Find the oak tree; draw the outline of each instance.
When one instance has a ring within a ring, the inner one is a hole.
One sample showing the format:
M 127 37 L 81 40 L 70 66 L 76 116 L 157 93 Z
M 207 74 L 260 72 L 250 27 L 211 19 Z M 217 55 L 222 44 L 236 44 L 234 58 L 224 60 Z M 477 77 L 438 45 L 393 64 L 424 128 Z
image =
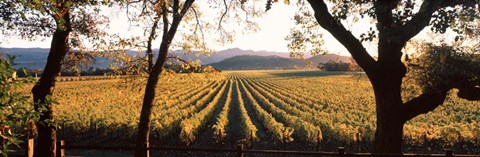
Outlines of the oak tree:
M 54 120 L 54 115 L 52 109 L 52 97 L 56 80 L 62 67 L 66 55 L 69 54 L 73 55 L 82 53 L 79 49 L 85 47 L 82 43 L 85 39 L 90 39 L 95 40 L 102 36 L 103 32 L 96 28 L 106 22 L 106 18 L 98 14 L 100 10 L 97 6 L 106 5 L 112 2 L 108 0 L 45 0 L 41 1 L 37 0 L 4 0 L 0 5 L 0 21 L 2 33 L 9 36 L 19 36 L 25 39 L 32 40 L 51 37 L 51 43 L 46 65 L 40 78 L 32 89 L 34 105 L 35 110 L 41 111 L 41 115 L 37 123 L 38 135 L 38 142 L 34 150 L 35 156 L 42 157 L 55 157 L 56 141 L 56 126 Z M 72 48 L 77 48 L 77 52 L 73 52 Z
M 464 79 L 458 82 L 445 82 L 440 84 L 443 86 L 435 86 L 436 91 L 424 90 L 416 97 L 404 102 L 401 93 L 403 80 L 407 72 L 407 66 L 402 62 L 403 50 L 407 42 L 426 28 L 430 28 L 435 33 L 456 33 L 455 40 L 459 40 L 464 36 L 468 35 L 479 36 L 471 33 L 478 23 L 480 14 L 479 5 L 480 1 L 476 0 L 350 0 L 337 1 L 327 0 L 308 0 L 297 2 L 301 6 L 305 6 L 307 1 L 312 9 L 306 9 L 303 14 L 313 16 L 320 27 L 327 31 L 344 46 L 367 75 L 373 87 L 376 101 L 376 114 L 377 118 L 374 147 L 374 151 L 378 153 L 401 153 L 403 126 L 407 121 L 419 115 L 432 111 L 444 102 L 448 93 L 453 89 L 459 89 L 458 97 L 470 100 L 479 100 L 480 96 L 477 94 L 480 89 L 478 82 L 474 82 L 470 79 Z M 374 24 L 368 31 L 356 36 L 346 25 L 352 22 L 359 25 L 362 19 L 366 21 L 375 21 L 366 23 Z M 377 56 L 373 57 L 362 43 L 368 41 L 377 41 L 370 44 L 376 44 Z M 478 77 L 479 73 L 472 73 L 473 77 Z M 314 25 L 307 29 L 315 29 Z M 293 35 L 302 37 L 301 35 Z

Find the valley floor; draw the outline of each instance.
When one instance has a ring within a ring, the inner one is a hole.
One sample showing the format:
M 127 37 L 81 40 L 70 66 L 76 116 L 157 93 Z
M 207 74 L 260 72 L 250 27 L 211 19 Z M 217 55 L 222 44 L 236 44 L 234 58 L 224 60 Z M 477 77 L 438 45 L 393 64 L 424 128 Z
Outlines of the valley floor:
M 375 104 L 373 91 L 369 82 L 365 75 L 360 73 L 343 73 L 312 71 L 262 71 L 225 71 L 219 74 L 180 74 L 173 76 L 163 76 L 158 85 L 152 121 L 151 145 L 201 147 L 232 148 L 240 142 L 253 149 L 272 149 L 336 151 L 339 146 L 345 146 L 348 152 L 370 152 L 375 129 Z M 74 145 L 130 145 L 134 143 L 145 83 L 144 79 L 131 80 L 121 79 L 74 81 L 58 83 L 55 92 L 55 98 L 61 103 L 55 107 L 56 120 L 62 128 L 59 135 L 68 143 Z M 404 128 L 404 151 L 416 153 L 437 152 L 443 153 L 444 148 L 453 148 L 455 152 L 471 153 L 480 152 L 480 104 L 462 100 L 451 94 L 443 105 L 432 112 L 418 117 L 408 122 Z M 407 100 L 419 92 L 415 87 L 405 87 L 404 99 Z

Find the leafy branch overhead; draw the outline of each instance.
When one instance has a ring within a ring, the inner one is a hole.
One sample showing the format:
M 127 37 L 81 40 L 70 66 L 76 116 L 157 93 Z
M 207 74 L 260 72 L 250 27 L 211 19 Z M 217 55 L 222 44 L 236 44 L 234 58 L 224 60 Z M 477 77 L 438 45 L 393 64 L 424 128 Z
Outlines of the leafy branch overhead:
M 67 54 L 64 61 L 66 63 L 62 68 L 66 71 L 78 71 L 83 70 L 84 65 L 88 65 L 95 61 L 92 55 L 108 46 L 99 43 L 106 43 L 107 36 L 112 36 L 103 29 L 110 23 L 108 16 L 102 14 L 100 8 L 95 6 L 108 6 L 118 2 L 107 0 L 91 0 L 69 1 L 61 2 L 54 0 L 35 1 L 15 0 L 4 0 L 0 5 L 0 22 L 4 27 L 0 28 L 1 33 L 8 36 L 19 36 L 28 40 L 44 40 L 53 36 L 56 29 L 66 30 L 70 30 L 68 44 L 70 49 Z M 69 20 L 62 19 L 68 12 Z

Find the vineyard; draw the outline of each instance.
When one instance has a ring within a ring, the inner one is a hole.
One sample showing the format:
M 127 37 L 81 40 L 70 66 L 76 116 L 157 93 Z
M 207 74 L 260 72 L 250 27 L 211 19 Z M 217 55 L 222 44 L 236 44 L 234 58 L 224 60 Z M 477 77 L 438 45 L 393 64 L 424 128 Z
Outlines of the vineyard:
M 216 76 L 200 74 L 181 74 L 163 77 L 159 82 L 151 126 L 151 144 L 156 145 L 204 147 L 231 147 L 240 142 L 252 148 L 267 149 L 322 150 L 329 151 L 344 145 L 349 151 L 366 152 L 370 150 L 375 131 L 375 105 L 373 91 L 365 75 L 354 73 L 331 73 L 315 71 L 228 71 Z M 136 127 L 139 117 L 145 81 L 141 79 L 133 80 L 111 79 L 109 80 L 95 80 L 60 82 L 55 89 L 55 98 L 61 103 L 54 108 L 56 121 L 62 128 L 59 135 L 68 143 L 85 144 L 132 145 L 135 138 Z M 445 148 L 451 148 L 458 152 L 471 153 L 480 151 L 480 106 L 477 102 L 467 101 L 457 98 L 454 94 L 450 94 L 445 103 L 433 112 L 417 117 L 406 124 L 404 128 L 404 149 L 408 152 L 441 151 Z M 406 87 L 403 97 L 407 99 L 416 93 L 414 88 Z

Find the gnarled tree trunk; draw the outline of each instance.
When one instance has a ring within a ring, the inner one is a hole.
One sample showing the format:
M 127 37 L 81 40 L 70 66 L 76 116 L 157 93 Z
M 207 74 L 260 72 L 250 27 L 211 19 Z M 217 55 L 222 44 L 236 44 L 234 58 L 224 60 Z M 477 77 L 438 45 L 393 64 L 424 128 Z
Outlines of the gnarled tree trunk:
M 388 74 L 385 74 L 388 76 L 380 76 L 379 81 L 372 81 L 374 88 L 375 97 L 376 101 L 376 112 L 377 116 L 376 126 L 377 124 L 375 135 L 374 151 L 378 153 L 390 153 L 394 152 L 399 153 L 401 152 L 401 148 L 403 132 L 403 126 L 405 122 L 401 115 L 401 111 L 402 101 L 400 97 L 401 94 L 399 90 L 395 90 L 400 88 L 401 84 L 392 83 L 393 81 L 389 79 Z
M 444 87 L 440 87 L 438 91 L 432 92 L 425 91 L 420 95 L 407 102 L 402 102 L 401 93 L 402 78 L 404 78 L 406 73 L 406 67 L 401 61 L 402 54 L 401 50 L 405 46 L 406 42 L 415 36 L 426 27 L 430 24 L 433 14 L 440 9 L 448 7 L 454 7 L 458 5 L 471 6 L 477 4 L 474 0 L 455 1 L 449 0 L 428 0 L 423 1 L 418 12 L 406 21 L 398 20 L 392 12 L 402 2 L 399 0 L 381 0 L 373 1 L 373 7 L 378 33 L 378 59 L 375 60 L 366 50 L 360 41 L 348 30 L 343 25 L 338 18 L 334 17 L 328 7 L 324 0 L 307 0 L 311 6 L 315 13 L 314 15 L 320 26 L 332 34 L 349 52 L 366 73 L 372 84 L 375 93 L 377 120 L 377 129 L 375 135 L 374 151 L 378 153 L 400 153 L 403 133 L 403 127 L 405 122 L 417 116 L 431 111 L 443 103 L 449 90 L 456 88 L 460 90 L 457 96 L 470 100 L 478 100 L 480 96 L 480 88 L 476 85 L 467 84 L 455 85 L 455 84 Z
M 388 41 L 389 37 L 380 32 L 378 50 L 379 57 L 375 70 L 369 71 L 367 73 L 371 81 L 374 91 L 376 103 L 377 126 L 375 136 L 374 151 L 378 153 L 401 153 L 401 148 L 403 133 L 403 127 L 406 121 L 403 116 L 403 104 L 401 94 L 402 79 L 405 77 L 406 71 L 406 67 L 401 61 L 402 52 L 401 51 L 403 44 L 395 43 Z
M 53 35 L 51 45 L 50 51 L 48 57 L 47 62 L 42 75 L 39 81 L 35 85 L 32 90 L 35 109 L 37 111 L 41 111 L 42 114 L 39 119 L 37 123 L 38 135 L 38 142 L 34 150 L 34 156 L 39 157 L 55 157 L 56 141 L 56 127 L 49 123 L 53 118 L 52 104 L 46 99 L 53 94 L 53 90 L 55 86 L 56 78 L 58 76 L 61 69 L 62 62 L 66 54 L 69 49 L 68 44 L 68 37 L 71 30 L 69 12 L 68 10 L 56 21 L 62 21 L 61 27 L 59 25 Z

